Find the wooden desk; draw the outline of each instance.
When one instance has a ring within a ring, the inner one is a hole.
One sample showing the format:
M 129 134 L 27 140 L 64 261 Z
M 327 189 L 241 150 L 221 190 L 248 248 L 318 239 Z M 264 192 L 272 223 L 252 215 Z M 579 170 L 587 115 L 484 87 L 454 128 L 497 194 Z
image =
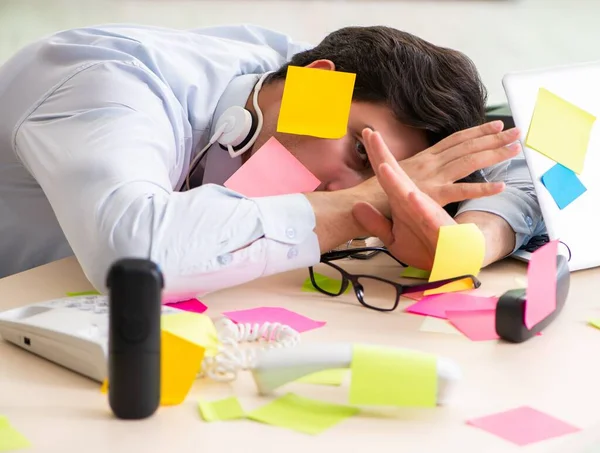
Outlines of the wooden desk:
M 213 423 L 202 422 L 196 411 L 197 398 L 215 399 L 235 394 L 247 410 L 263 404 L 268 400 L 258 397 L 251 377 L 245 372 L 232 386 L 201 380 L 197 381 L 184 405 L 162 408 L 150 419 L 139 422 L 123 422 L 113 419 L 98 384 L 0 341 L 0 414 L 7 415 L 14 426 L 32 441 L 31 452 L 213 452 L 224 451 L 305 453 L 316 447 L 320 451 L 366 452 L 375 449 L 381 452 L 438 453 L 451 448 L 462 453 L 529 452 L 553 452 L 576 453 L 595 438 L 600 440 L 600 359 L 600 332 L 586 325 L 586 320 L 593 316 L 600 317 L 600 270 L 581 271 L 572 275 L 571 292 L 564 312 L 542 335 L 520 345 L 497 342 L 473 342 L 462 336 L 418 331 L 424 318 L 401 311 L 411 302 L 405 299 L 396 312 L 384 314 L 360 307 L 353 294 L 335 298 L 299 291 L 308 271 L 302 270 L 268 278 L 206 296 L 202 299 L 209 307 L 208 314 L 215 317 L 222 311 L 268 305 L 283 306 L 327 323 L 325 327 L 303 334 L 303 342 L 366 342 L 418 349 L 449 357 L 460 363 L 465 375 L 458 388 L 456 401 L 450 406 L 424 410 L 408 409 L 362 414 L 345 421 L 320 436 L 314 437 L 248 421 Z M 529 405 L 585 429 L 582 433 L 544 442 L 521 448 L 465 424 L 468 418 L 485 415 L 523 405 Z M 75 260 L 70 258 L 0 280 L 0 310 L 64 295 L 68 291 L 82 291 L 91 289 Z M 482 292 L 495 295 L 515 286 L 515 278 L 525 276 L 525 264 L 507 260 L 482 271 Z M 341 403 L 347 402 L 347 386 L 336 388 L 294 384 L 284 389 L 308 396 Z M 347 264 L 353 266 L 365 266 L 384 275 L 398 270 L 373 262 Z

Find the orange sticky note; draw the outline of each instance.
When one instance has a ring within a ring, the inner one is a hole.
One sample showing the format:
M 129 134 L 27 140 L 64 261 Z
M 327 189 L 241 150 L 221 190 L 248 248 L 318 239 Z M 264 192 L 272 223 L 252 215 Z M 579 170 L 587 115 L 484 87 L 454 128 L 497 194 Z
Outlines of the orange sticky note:
M 529 329 L 544 319 L 556 309 L 556 273 L 558 246 L 558 241 L 554 240 L 549 242 L 534 252 L 531 257 L 528 266 L 525 310 L 525 325 Z
M 272 137 L 233 174 L 223 185 L 228 188 L 249 197 L 261 197 L 312 192 L 320 185 L 320 181 L 276 139 Z
M 184 401 L 200 370 L 205 350 L 202 346 L 162 329 L 161 334 L 161 392 L 160 405 L 163 406 L 180 404 Z M 108 378 L 102 382 L 101 393 L 107 393 L 109 386 Z
M 277 127 L 277 132 L 311 136 L 329 139 L 339 139 L 346 135 L 356 75 L 351 73 L 312 68 L 289 66 L 287 73 Z
M 485 253 L 485 239 L 483 234 L 475 224 L 457 224 L 440 227 L 434 262 L 429 281 L 433 282 L 465 275 L 478 275 L 482 267 Z M 473 288 L 472 281 L 468 279 L 463 279 L 432 290 L 424 291 L 425 295 L 468 290 Z

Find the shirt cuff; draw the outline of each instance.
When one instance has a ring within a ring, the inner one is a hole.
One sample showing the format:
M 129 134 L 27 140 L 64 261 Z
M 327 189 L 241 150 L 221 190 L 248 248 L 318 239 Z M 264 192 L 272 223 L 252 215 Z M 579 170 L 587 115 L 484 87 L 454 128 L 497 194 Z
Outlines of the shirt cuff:
M 536 202 L 524 192 L 513 187 L 506 187 L 504 191 L 499 194 L 489 197 L 467 200 L 461 203 L 456 215 L 470 211 L 479 211 L 491 213 L 497 215 L 502 218 L 508 223 L 515 233 L 515 246 L 511 254 L 517 250 L 532 237 L 542 219 L 540 209 Z
M 309 201 L 303 194 L 293 194 L 281 196 L 257 198 L 253 199 L 259 210 L 264 234 L 264 238 L 268 240 L 265 266 L 263 276 L 314 265 L 320 262 L 320 249 L 317 236 L 314 231 L 316 224 L 315 214 Z

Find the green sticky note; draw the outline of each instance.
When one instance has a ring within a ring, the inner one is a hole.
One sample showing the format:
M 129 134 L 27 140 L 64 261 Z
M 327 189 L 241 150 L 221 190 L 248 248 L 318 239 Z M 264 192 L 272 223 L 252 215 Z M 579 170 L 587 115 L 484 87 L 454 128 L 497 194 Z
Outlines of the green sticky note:
M 430 354 L 414 351 L 379 346 L 363 345 L 354 345 L 351 369 L 350 404 L 373 406 L 392 406 L 433 407 L 437 405 L 437 374 L 436 357 Z
M 248 418 L 256 421 L 297 431 L 308 434 L 316 435 L 332 427 L 345 419 L 350 417 L 359 412 L 357 408 L 329 403 L 310 399 L 290 393 L 277 399 L 266 405 L 255 410 L 248 414 Z
M 208 402 L 202 400 L 198 402 L 198 407 L 200 414 L 204 420 L 208 422 L 232 420 L 245 418 L 246 414 L 240 404 L 239 400 L 235 397 L 230 397 L 224 399 Z
M 583 171 L 585 157 L 587 150 L 591 133 L 596 117 L 544 88 L 540 88 L 526 140 L 526 146 L 543 154 L 578 174 Z
M 593 326 L 599 329 L 600 329 L 600 318 L 596 319 L 593 319 L 589 320 L 589 323 Z
M 340 386 L 342 383 L 349 370 L 347 369 L 329 369 L 310 374 L 300 378 L 297 382 L 309 384 L 321 385 Z
M 337 294 L 340 289 L 342 284 L 342 280 L 333 279 L 324 275 L 315 272 L 314 277 L 317 284 L 320 288 L 333 294 Z M 314 287 L 309 276 L 305 281 L 302 286 L 302 291 L 315 292 L 319 291 Z M 348 293 L 352 285 L 350 283 L 344 293 Z
M 161 329 L 197 345 L 202 346 L 205 350 L 205 355 L 211 357 L 217 354 L 219 345 L 218 335 L 214 324 L 211 318 L 203 314 L 188 312 L 183 313 L 167 314 L 161 315 Z
M 404 270 L 401 275 L 401 277 L 413 278 L 422 279 L 429 279 L 430 275 L 430 271 L 420 269 L 409 266 L 404 269 Z
M 100 295 L 100 293 L 96 291 L 85 291 L 83 292 L 68 292 L 66 293 L 68 297 L 73 297 L 91 295 Z
M 31 446 L 31 443 L 20 433 L 11 426 L 6 416 L 0 416 L 0 452 L 7 452 L 26 448 Z

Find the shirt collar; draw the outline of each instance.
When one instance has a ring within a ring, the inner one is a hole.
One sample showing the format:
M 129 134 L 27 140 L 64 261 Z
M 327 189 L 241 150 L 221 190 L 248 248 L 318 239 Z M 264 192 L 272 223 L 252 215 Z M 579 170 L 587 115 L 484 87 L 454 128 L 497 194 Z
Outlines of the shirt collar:
M 211 183 L 221 185 L 241 167 L 242 163 L 242 155 L 232 159 L 228 152 L 220 147 L 217 142 L 208 149 L 204 170 L 202 184 L 209 184 Z M 213 136 L 218 118 L 229 108 L 233 106 L 239 106 L 244 107 L 254 87 L 258 82 L 261 76 L 260 74 L 248 74 L 238 76 L 231 81 L 225 90 L 218 103 L 213 118 L 210 135 Z

